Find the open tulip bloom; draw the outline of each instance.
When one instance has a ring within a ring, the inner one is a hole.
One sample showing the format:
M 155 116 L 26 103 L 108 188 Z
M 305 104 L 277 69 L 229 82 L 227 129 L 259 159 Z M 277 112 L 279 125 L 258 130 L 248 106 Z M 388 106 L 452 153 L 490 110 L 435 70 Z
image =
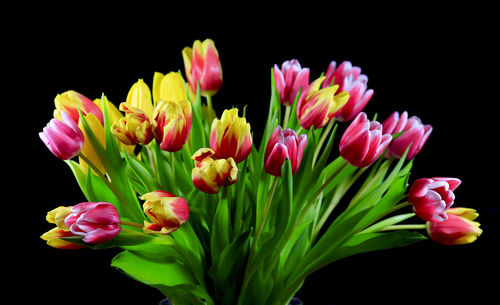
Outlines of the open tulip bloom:
M 123 249 L 110 264 L 138 281 L 160 290 L 175 305 L 190 304 L 287 305 L 308 276 L 322 267 L 354 254 L 409 245 L 427 238 L 446 245 L 472 243 L 481 233 L 475 209 L 455 208 L 455 190 L 461 182 L 458 178 L 410 178 L 410 171 L 419 153 L 425 153 L 424 143 L 430 133 L 430 125 L 422 125 L 419 119 L 392 115 L 382 125 L 361 110 L 374 93 L 367 90 L 368 78 L 348 62 L 336 67 L 331 65 L 326 77 L 315 76 L 309 84 L 309 71 L 294 60 L 271 69 L 271 97 L 262 139 L 252 139 L 251 124 L 233 108 L 217 115 L 212 108 L 212 97 L 222 86 L 222 67 L 213 40 L 205 40 L 183 50 L 186 77 L 179 72 L 155 73 L 152 89 L 141 79 L 131 87 L 126 100 L 119 109 L 104 96 L 93 101 L 80 93 L 69 91 L 56 96 L 54 117 L 40 135 L 50 152 L 67 163 L 88 202 L 59 207 L 47 213 L 47 221 L 55 226 L 41 237 L 50 246 L 63 249 L 99 249 L 115 247 Z M 336 142 L 335 135 L 343 133 Z

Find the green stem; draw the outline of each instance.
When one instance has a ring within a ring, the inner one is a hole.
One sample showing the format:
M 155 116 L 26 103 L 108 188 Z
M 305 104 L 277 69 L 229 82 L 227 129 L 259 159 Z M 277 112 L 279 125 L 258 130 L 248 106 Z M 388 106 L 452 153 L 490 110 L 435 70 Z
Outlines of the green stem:
M 155 145 L 154 142 L 152 142 L 146 146 L 147 151 L 149 160 L 150 160 L 150 164 L 154 175 L 157 181 L 158 181 L 158 178 L 157 171 L 153 154 L 151 147 L 151 145 Z
M 258 243 L 262 232 L 263 231 L 274 195 L 278 181 L 278 178 L 275 176 L 273 176 L 273 180 L 271 188 L 266 202 L 261 220 L 257 227 L 254 239 L 253 239 L 246 266 L 241 290 L 240 297 L 245 294 L 251 275 L 252 277 L 251 267 L 251 263 Z
M 380 231 L 399 230 L 404 230 L 411 229 L 409 230 L 418 229 L 426 229 L 426 224 L 404 224 L 400 225 L 394 225 L 388 226 L 379 230 Z
M 174 185 L 175 189 L 176 187 L 176 180 L 175 163 L 175 159 L 174 152 L 171 152 L 169 153 L 170 157 L 170 163 L 172 174 L 172 181 Z
M 121 225 L 124 225 L 138 228 L 143 229 L 144 227 L 145 226 L 134 222 L 126 221 L 121 221 Z
M 315 149 L 313 156 L 312 164 L 312 168 L 314 168 L 314 166 L 317 160 L 317 158 L 321 149 L 326 138 L 330 132 L 332 128 L 335 123 L 335 119 L 331 119 L 327 126 L 324 130 L 318 143 Z
M 283 128 L 286 129 L 289 121 L 291 109 L 291 106 L 288 106 L 287 104 L 284 117 L 283 126 Z

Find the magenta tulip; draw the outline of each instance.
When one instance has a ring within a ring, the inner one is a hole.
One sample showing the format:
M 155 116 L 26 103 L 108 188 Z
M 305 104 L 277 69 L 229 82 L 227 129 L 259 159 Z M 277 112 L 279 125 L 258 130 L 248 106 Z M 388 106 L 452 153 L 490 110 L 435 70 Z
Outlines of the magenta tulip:
M 83 241 L 92 244 L 100 244 L 108 241 L 112 239 L 121 231 L 120 218 L 116 209 L 112 204 L 105 202 L 83 202 L 71 207 L 71 212 L 65 219 L 64 223 L 74 235 L 84 236 Z
M 359 168 L 366 167 L 372 163 L 382 154 L 384 150 L 389 144 L 392 138 L 391 134 L 382 134 L 382 125 L 376 121 L 369 121 L 365 113 L 361 112 L 351 123 L 344 133 L 340 142 L 339 148 L 341 156 L 349 163 Z
M 383 122 L 383 132 L 393 135 L 405 131 L 393 140 L 389 146 L 388 157 L 394 156 L 400 159 L 410 144 L 411 145 L 407 154 L 406 159 L 407 160 L 413 159 L 420 151 L 424 145 L 432 131 L 432 125 L 423 125 L 420 119 L 415 116 L 408 118 L 408 114 L 405 110 L 400 117 L 398 112 L 396 111 Z
M 367 75 L 361 74 L 361 69 L 358 67 L 353 67 L 349 61 L 344 61 L 336 68 L 336 61 L 332 61 L 329 66 L 325 75 L 326 78 L 322 85 L 323 89 L 329 86 L 333 83 L 335 85 L 339 85 L 339 91 L 345 91 L 349 93 L 349 98 L 346 104 L 334 114 L 335 119 L 343 122 L 352 120 L 354 118 L 362 111 L 373 95 L 374 91 L 367 88 L 368 79 Z
M 455 198 L 453 191 L 460 185 L 461 181 L 456 178 L 422 178 L 415 181 L 410 189 L 408 197 L 408 201 L 413 207 L 415 214 L 424 220 L 431 222 L 440 222 L 445 220 L 448 218 L 445 212 L 453 203 Z
M 292 169 L 292 174 L 296 174 L 301 162 L 303 153 L 307 140 L 307 136 L 303 135 L 297 136 L 294 130 L 288 129 L 283 130 L 281 126 L 277 126 L 267 144 L 264 158 L 265 160 L 265 171 L 270 174 L 276 176 L 281 177 L 281 169 L 286 158 L 290 160 Z
M 274 73 L 275 82 L 278 92 L 280 96 L 280 101 L 282 105 L 288 106 L 292 106 L 300 89 L 301 88 L 307 86 L 309 83 L 309 75 L 310 73 L 309 68 L 302 68 L 298 60 L 294 59 L 293 60 L 284 62 L 280 70 L 278 66 L 274 65 L 273 73 Z
M 39 133 L 39 136 L 44 143 L 51 152 L 60 159 L 67 160 L 71 159 L 77 155 L 78 155 L 82 148 L 84 143 L 84 136 L 82 132 L 67 112 L 61 111 L 60 113 L 62 121 L 55 118 L 51 119 L 47 126 L 43 128 L 43 131 Z

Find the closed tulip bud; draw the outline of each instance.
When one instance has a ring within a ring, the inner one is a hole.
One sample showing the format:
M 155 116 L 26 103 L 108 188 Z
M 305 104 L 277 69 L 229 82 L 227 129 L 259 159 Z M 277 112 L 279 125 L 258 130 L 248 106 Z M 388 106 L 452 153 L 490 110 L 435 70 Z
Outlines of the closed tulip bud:
M 343 122 L 352 120 L 362 111 L 373 95 L 373 90 L 367 88 L 368 79 L 367 75 L 361 74 L 361 69 L 358 67 L 353 67 L 351 63 L 347 61 L 342 62 L 337 68 L 336 66 L 336 62 L 332 61 L 329 66 L 325 75 L 326 78 L 322 85 L 323 89 L 329 86 L 333 83 L 335 85 L 339 85 L 339 91 L 345 91 L 349 93 L 349 98 L 346 104 L 338 111 L 334 115 L 335 119 Z
M 144 232 L 149 233 L 168 234 L 178 229 L 182 224 L 186 222 L 189 216 L 189 209 L 186 201 L 183 197 L 178 197 L 166 191 L 157 190 L 149 193 L 144 194 L 141 198 L 142 200 L 146 200 L 143 206 L 144 212 L 152 222 L 145 221 Z
M 125 112 L 127 116 L 120 118 L 118 123 L 113 124 L 111 131 L 121 142 L 127 145 L 137 145 L 135 144 L 147 145 L 153 138 L 152 126 L 149 119 L 143 111 L 137 108 L 132 107 L 125 103 L 121 103 L 120 106 L 120 110 Z
M 66 226 L 65 221 L 66 217 L 71 213 L 71 207 L 65 207 L 61 206 L 47 213 L 46 220 L 50 223 L 56 224 L 56 227 L 45 233 L 41 237 L 41 239 L 45 240 L 49 246 L 60 249 L 78 249 L 85 248 L 85 246 L 76 244 L 63 239 L 61 238 L 68 237 L 72 237 L 77 236 L 70 231 L 68 226 Z
M 272 175 L 281 177 L 281 170 L 284 163 L 285 159 L 289 159 L 291 164 L 292 174 L 296 173 L 300 165 L 307 140 L 307 136 L 303 135 L 297 136 L 294 130 L 288 129 L 283 130 L 281 126 L 277 126 L 273 132 L 266 147 L 264 159 L 264 167 L 266 172 Z
M 144 82 L 141 78 L 135 83 L 133 84 L 128 93 L 126 100 L 127 105 L 131 108 L 135 108 L 140 110 L 150 119 L 152 115 L 154 110 L 150 89 Z
M 185 47 L 182 52 L 184 63 L 186 76 L 191 87 L 196 90 L 198 83 L 199 83 L 202 96 L 212 96 L 218 92 L 222 85 L 222 70 L 219 58 L 218 52 L 215 47 L 214 43 L 211 39 L 207 39 L 202 42 L 198 40 L 194 42 L 193 47 Z
M 94 102 L 83 95 L 73 90 L 70 90 L 56 96 L 54 101 L 55 103 L 54 117 L 60 118 L 60 112 L 63 111 L 67 112 L 74 122 L 79 123 L 79 117 L 78 108 L 81 112 L 85 116 L 91 112 L 103 125 L 103 115 L 101 110 Z
M 395 156 L 400 159 L 409 145 L 411 145 L 407 154 L 406 159 L 407 160 L 413 159 L 420 151 L 424 145 L 432 131 L 432 125 L 423 125 L 420 119 L 415 116 L 408 118 L 408 114 L 405 110 L 400 118 L 399 113 L 396 111 L 382 123 L 384 133 L 388 133 L 393 135 L 402 132 L 404 132 L 392 141 L 389 147 L 388 156 Z
M 85 140 L 82 132 L 75 121 L 71 118 L 69 114 L 62 110 L 60 113 L 62 121 L 55 118 L 51 120 L 39 135 L 39 136 L 49 150 L 56 156 L 61 159 L 66 160 L 72 159 L 74 157 L 79 154 L 83 147 Z
M 292 106 L 300 89 L 307 86 L 309 83 L 309 75 L 310 73 L 309 68 L 302 68 L 298 60 L 294 59 L 293 60 L 284 62 L 280 70 L 278 66 L 274 65 L 273 71 L 276 87 L 280 96 L 280 101 L 282 105 L 288 106 Z
M 447 219 L 440 222 L 427 222 L 427 231 L 431 239 L 439 243 L 446 245 L 453 245 L 468 244 L 473 242 L 482 234 L 482 230 L 479 228 L 480 223 L 473 221 L 478 215 L 475 210 L 467 208 L 451 208 L 446 211 Z
M 208 148 L 201 148 L 191 157 L 195 162 L 195 166 L 192 171 L 192 177 L 193 185 L 198 189 L 206 193 L 213 194 L 218 193 L 221 187 L 234 184 L 238 178 L 238 168 L 233 158 L 215 159 L 215 152 Z
M 191 86 L 185 86 L 185 82 L 180 73 L 176 72 L 170 72 L 165 75 L 159 72 L 155 72 L 153 80 L 153 99 L 156 104 L 162 101 L 173 101 L 188 100 L 188 94 L 189 92 L 189 97 L 194 103 L 195 99 L 195 94 L 190 87 Z M 186 87 L 188 89 L 186 93 L 186 91 Z
M 65 224 L 73 234 L 84 237 L 82 241 L 92 244 L 99 244 L 104 243 L 112 239 L 121 231 L 120 220 L 117 210 L 112 204 L 105 202 L 83 202 L 71 207 L 71 213 L 66 217 L 64 222 Z
M 61 238 L 68 237 L 72 237 L 77 236 L 68 230 L 63 230 L 57 227 L 56 227 L 43 234 L 40 238 L 46 241 L 48 246 L 60 249 L 79 249 L 86 248 L 86 246 L 77 244 L 67 241 Z
M 154 136 L 161 149 L 170 152 L 175 152 L 181 150 L 183 146 L 186 142 L 190 132 L 192 120 L 191 104 L 186 100 L 182 100 L 176 103 L 172 101 L 162 101 L 157 105 L 153 114 L 153 119 L 152 123 Z
M 369 121 L 365 113 L 361 112 L 351 123 L 342 136 L 339 146 L 340 153 L 343 158 L 351 164 L 359 168 L 366 167 L 372 163 L 381 155 L 392 139 L 391 135 L 382 133 L 382 125 L 376 121 Z
M 460 185 L 461 181 L 456 178 L 446 178 L 436 177 L 434 178 L 422 178 L 415 181 L 410 189 L 408 196 L 408 201 L 413 207 L 415 214 L 424 220 L 431 222 L 440 222 L 447 219 L 447 215 L 446 210 L 453 204 L 455 197 L 453 191 Z
M 215 153 L 216 158 L 227 158 L 232 157 L 236 163 L 243 161 L 250 154 L 252 147 L 252 139 L 250 131 L 250 124 L 248 124 L 245 118 L 238 117 L 238 108 L 234 108 L 230 110 L 224 110 L 221 119 L 214 119 L 211 127 L 210 140 L 210 146 Z
M 340 86 L 336 85 L 320 89 L 320 85 L 326 77 L 320 77 L 309 85 L 303 89 L 303 91 L 298 101 L 296 111 L 298 121 L 303 129 L 310 129 L 312 125 L 315 129 L 323 128 L 333 117 L 336 112 L 344 106 L 349 98 L 349 94 L 344 91 L 336 95 L 335 94 Z

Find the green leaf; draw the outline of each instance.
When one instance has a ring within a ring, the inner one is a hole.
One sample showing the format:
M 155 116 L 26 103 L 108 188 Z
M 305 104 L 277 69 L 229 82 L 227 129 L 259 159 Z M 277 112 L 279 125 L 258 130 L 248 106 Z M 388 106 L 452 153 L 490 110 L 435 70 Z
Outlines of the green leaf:
M 229 243 L 231 239 L 231 233 L 230 232 L 231 228 L 229 212 L 229 202 L 230 200 L 227 195 L 231 192 L 227 192 L 227 187 L 224 187 L 222 194 L 218 203 L 213 222 L 210 240 L 212 261 L 216 260 L 222 251 Z
M 90 200 L 87 192 L 86 179 L 86 175 L 82 169 L 81 168 L 80 164 L 74 161 L 70 160 L 65 160 L 66 164 L 70 167 L 73 173 L 82 192 L 87 199 Z
M 131 175 L 135 176 L 136 178 L 143 186 L 148 192 L 150 192 L 161 189 L 160 185 L 155 180 L 152 173 L 140 162 L 135 159 L 130 157 L 125 150 L 124 154 L 126 162 L 130 171 Z
M 394 216 L 378 222 L 359 233 L 357 234 L 364 234 L 369 233 L 376 232 L 388 226 L 394 225 L 412 217 L 416 215 L 413 213 L 408 213 L 404 214 L 396 215 Z
M 94 175 L 90 169 L 87 172 L 86 181 L 85 179 L 86 192 L 83 192 L 88 195 L 87 199 L 92 202 L 98 202 L 102 201 L 110 203 L 114 205 L 117 209 L 121 216 L 123 212 L 121 209 L 120 201 L 116 196 L 102 180 L 98 176 Z
M 134 279 L 142 283 L 153 286 L 161 285 L 169 287 L 180 285 L 196 285 L 198 284 L 192 274 L 191 271 L 178 262 L 162 262 L 160 263 L 146 258 L 130 251 L 123 251 L 112 259 L 111 266 L 122 271 Z
M 229 305 L 236 304 L 237 294 L 238 289 L 241 285 L 250 244 L 250 232 L 245 232 L 230 244 L 226 246 L 219 256 L 213 262 L 212 266 L 208 272 L 208 275 L 213 279 L 215 294 L 218 304 L 225 304 Z

